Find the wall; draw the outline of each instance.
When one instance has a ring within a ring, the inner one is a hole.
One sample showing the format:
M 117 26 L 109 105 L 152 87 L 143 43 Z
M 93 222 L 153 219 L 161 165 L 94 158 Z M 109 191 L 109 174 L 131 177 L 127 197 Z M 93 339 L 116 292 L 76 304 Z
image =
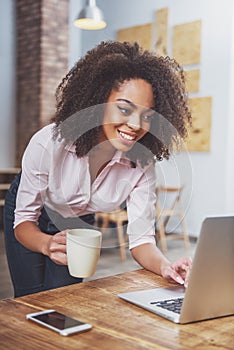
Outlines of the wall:
M 73 25 L 73 23 L 78 14 L 81 9 L 83 4 L 83 0 L 69 0 L 69 59 L 69 67 L 73 67 L 74 63 L 78 61 L 82 54 L 82 31 L 78 28 Z
M 227 211 L 233 212 L 234 204 L 234 183 L 233 179 L 234 173 L 234 136 L 233 138 L 234 132 L 234 98 L 233 100 L 234 92 L 234 63 L 233 65 L 234 59 L 234 20 L 232 20 L 232 35 L 230 43 L 230 59 L 231 65 L 229 77 L 229 115 L 229 119 L 227 127 L 228 129 L 228 138 L 227 136 L 228 144 L 228 152 L 227 157 L 228 159 L 226 171 L 227 175 L 227 180 L 225 184 L 227 196 L 227 202 L 226 207 Z M 232 11 L 234 18 L 234 5 Z
M 69 5 L 68 0 L 60 0 L 59 5 L 57 0 L 36 1 L 34 0 L 17 0 L 15 6 L 16 28 L 15 32 L 17 52 L 16 55 L 16 86 L 17 90 L 16 107 L 17 114 L 16 117 L 17 133 L 16 138 L 16 165 L 20 167 L 22 156 L 26 146 L 33 134 L 45 125 L 49 123 L 55 112 L 55 91 L 58 85 L 68 70 L 68 51 Z
M 0 119 L 0 168 L 7 168 L 14 165 L 15 151 L 15 79 L 15 52 L 14 29 L 14 17 L 13 0 L 1 0 L 0 3 L 0 77 L 1 75 L 0 84 L 0 104 L 1 108 Z
M 234 141 L 233 137 L 234 129 L 233 115 L 234 111 L 232 95 L 234 91 L 233 57 L 234 21 L 234 2 L 230 0 L 178 0 L 174 1 L 168 0 L 146 0 L 143 5 L 142 0 L 120 0 L 116 1 L 100 0 L 96 2 L 101 7 L 106 15 L 108 26 L 103 30 L 94 32 L 82 31 L 82 54 L 102 40 L 115 39 L 117 29 L 153 22 L 155 10 L 165 7 L 169 7 L 169 18 L 170 36 L 173 25 L 201 19 L 202 25 L 201 62 L 200 67 L 201 71 L 200 90 L 195 96 L 212 96 L 213 100 L 212 113 L 211 152 L 194 152 L 175 155 L 169 163 L 165 161 L 157 166 L 159 181 L 166 176 L 166 183 L 171 184 L 180 181 L 185 183 L 186 188 L 183 200 L 186 211 L 187 226 L 190 234 L 198 236 L 201 223 L 205 216 L 234 214 L 234 187 L 233 183 L 234 171 Z
M 1 123 L 0 134 L 0 168 L 20 166 L 21 156 L 30 137 L 43 125 L 47 123 L 54 114 L 55 106 L 55 89 L 68 69 L 68 0 L 49 0 L 44 1 L 24 0 L 0 0 L 0 65 L 1 73 L 0 92 L 1 114 L 0 119 Z

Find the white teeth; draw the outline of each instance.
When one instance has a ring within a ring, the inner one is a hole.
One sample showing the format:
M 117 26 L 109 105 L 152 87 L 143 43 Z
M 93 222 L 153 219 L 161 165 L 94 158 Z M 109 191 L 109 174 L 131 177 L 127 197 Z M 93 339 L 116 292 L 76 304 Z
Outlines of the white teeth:
M 124 133 L 120 131 L 121 132 L 119 132 L 121 136 L 125 139 L 130 141 L 134 140 L 134 137 L 131 136 Z

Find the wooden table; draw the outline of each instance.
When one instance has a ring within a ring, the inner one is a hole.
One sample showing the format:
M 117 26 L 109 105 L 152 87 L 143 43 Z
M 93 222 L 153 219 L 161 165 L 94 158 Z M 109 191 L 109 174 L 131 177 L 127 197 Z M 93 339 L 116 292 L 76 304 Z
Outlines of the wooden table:
M 234 350 L 234 316 L 225 317 L 186 325 L 178 325 L 153 314 L 118 298 L 117 294 L 121 292 L 133 291 L 139 289 L 160 287 L 169 285 L 162 278 L 144 270 L 138 270 L 110 277 L 104 278 L 70 286 L 0 302 L 0 349 L 27 349 L 31 350 L 70 349 L 126 350 L 159 349 L 183 349 L 216 350 L 226 349 Z M 26 320 L 25 314 L 49 308 L 54 309 L 93 325 L 93 329 L 85 333 L 76 334 L 68 337 L 63 337 L 52 331 Z

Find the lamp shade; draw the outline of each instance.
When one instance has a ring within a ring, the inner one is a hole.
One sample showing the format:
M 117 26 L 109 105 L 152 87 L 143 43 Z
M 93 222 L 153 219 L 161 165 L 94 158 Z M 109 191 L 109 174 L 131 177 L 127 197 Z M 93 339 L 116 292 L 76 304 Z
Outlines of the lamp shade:
M 105 28 L 106 27 L 106 23 L 104 19 L 103 12 L 96 5 L 96 1 L 94 0 L 90 0 L 86 2 L 86 6 L 81 10 L 78 16 L 74 22 L 74 25 L 82 29 L 92 30 L 96 30 Z

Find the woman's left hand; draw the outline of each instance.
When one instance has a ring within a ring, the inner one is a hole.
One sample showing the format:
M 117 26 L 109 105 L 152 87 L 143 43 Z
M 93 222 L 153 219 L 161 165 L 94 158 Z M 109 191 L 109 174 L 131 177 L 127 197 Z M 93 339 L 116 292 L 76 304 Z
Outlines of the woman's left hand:
M 185 286 L 185 288 L 187 287 L 189 278 L 189 273 L 191 269 L 192 265 L 192 259 L 189 257 L 185 257 L 179 259 L 174 262 L 173 263 L 164 265 L 162 269 L 162 276 L 166 279 L 171 282 L 176 282 Z

